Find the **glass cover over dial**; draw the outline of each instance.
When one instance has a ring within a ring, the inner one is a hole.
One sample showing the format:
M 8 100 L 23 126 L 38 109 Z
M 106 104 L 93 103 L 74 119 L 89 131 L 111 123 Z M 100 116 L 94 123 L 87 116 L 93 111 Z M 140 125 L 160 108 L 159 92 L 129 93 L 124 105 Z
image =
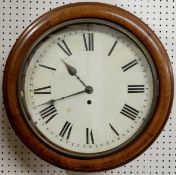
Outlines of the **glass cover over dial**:
M 81 20 L 74 20 L 60 25 L 44 34 L 35 44 L 26 57 L 21 70 L 18 89 L 20 105 L 26 121 L 37 136 L 49 146 L 64 153 L 74 156 L 94 156 L 105 155 L 109 153 L 120 149 L 134 141 L 144 129 L 150 121 L 155 105 L 157 98 L 157 77 L 153 62 L 143 45 L 129 32 L 119 26 L 105 21 L 92 19 L 85 19 Z

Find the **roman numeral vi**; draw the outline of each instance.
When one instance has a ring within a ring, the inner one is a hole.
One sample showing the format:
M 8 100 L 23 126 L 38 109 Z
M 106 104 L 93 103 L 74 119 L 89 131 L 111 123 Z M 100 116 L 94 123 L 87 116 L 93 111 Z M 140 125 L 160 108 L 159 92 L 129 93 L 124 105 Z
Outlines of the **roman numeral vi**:
M 86 144 L 94 144 L 94 141 L 92 129 L 91 130 L 88 128 L 86 128 Z

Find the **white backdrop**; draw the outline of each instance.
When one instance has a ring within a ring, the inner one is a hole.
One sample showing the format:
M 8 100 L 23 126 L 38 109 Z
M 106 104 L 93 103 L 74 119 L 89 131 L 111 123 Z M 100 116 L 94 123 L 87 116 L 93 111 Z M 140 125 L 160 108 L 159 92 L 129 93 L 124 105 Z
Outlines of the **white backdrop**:
M 4 108 L 2 96 L 2 87 L 0 90 L 0 102 L 1 106 L 0 111 L 0 175 L 28 175 L 68 175 L 66 174 L 84 175 L 89 173 L 76 173 L 63 170 L 48 164 L 33 154 L 18 138 L 15 134 L 8 121 Z M 62 5 L 77 2 L 77 0 L 21 0 L 1 0 L 0 3 L 0 72 L 1 70 L 0 79 L 0 83 L 2 84 L 3 71 L 9 52 L 15 41 L 23 30 L 34 20 L 39 16 L 49 10 Z M 175 116 L 176 114 L 175 109 L 176 101 L 174 100 L 172 111 L 169 119 L 162 133 L 152 146 L 143 154 L 133 161 L 120 168 L 104 172 L 94 173 L 90 173 L 90 175 L 102 175 L 106 174 L 125 175 L 168 175 L 172 175 L 176 174 L 176 120 Z M 174 59 L 176 56 L 176 48 L 175 44 L 176 40 L 175 36 L 176 34 L 176 1 L 172 0 L 105 0 L 99 0 L 95 2 L 104 2 L 124 8 L 140 18 L 152 28 L 152 29 L 160 38 L 167 50 L 171 61 L 174 73 L 176 72 L 176 62 Z

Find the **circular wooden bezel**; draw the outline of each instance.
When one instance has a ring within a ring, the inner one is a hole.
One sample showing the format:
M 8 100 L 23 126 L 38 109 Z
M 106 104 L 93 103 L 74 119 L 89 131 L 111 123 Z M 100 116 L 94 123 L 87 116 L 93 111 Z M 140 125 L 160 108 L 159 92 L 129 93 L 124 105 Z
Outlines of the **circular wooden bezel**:
M 13 47 L 8 57 L 4 73 L 3 86 L 3 94 L 5 107 L 11 124 L 16 133 L 28 148 L 29 148 L 36 154 L 48 162 L 59 167 L 75 171 L 88 171 L 86 172 L 105 170 L 117 167 L 126 163 L 136 157 L 149 147 L 150 145 L 157 137 L 162 130 L 169 116 L 173 99 L 173 76 L 171 67 L 168 56 L 163 46 L 157 37 L 148 26 L 135 16 L 120 8 L 101 3 L 90 3 L 77 3 L 64 6 L 54 9 L 43 15 L 31 24 L 20 36 Z M 125 148 L 113 154 L 98 158 L 88 159 L 80 159 L 67 156 L 55 151 L 43 143 L 32 131 L 25 121 L 19 106 L 17 89 L 18 85 L 18 79 L 22 63 L 29 50 L 36 41 L 46 32 L 50 29 L 64 22 L 75 19 L 79 19 L 82 18 L 94 18 L 106 20 L 117 24 L 128 30 L 137 37 L 140 42 L 145 46 L 151 56 L 156 68 L 159 81 L 159 95 L 158 100 L 154 114 L 149 124 L 142 134 L 132 143 Z

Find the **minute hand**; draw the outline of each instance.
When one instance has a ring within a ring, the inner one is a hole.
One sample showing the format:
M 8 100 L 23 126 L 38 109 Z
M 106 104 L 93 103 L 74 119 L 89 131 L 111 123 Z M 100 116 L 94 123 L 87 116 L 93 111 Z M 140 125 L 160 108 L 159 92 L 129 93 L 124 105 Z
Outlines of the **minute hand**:
M 63 100 L 63 99 L 71 97 L 76 95 L 81 94 L 88 91 L 84 90 L 79 92 L 78 92 L 67 96 L 56 99 L 52 99 L 48 101 L 37 106 L 37 107 L 40 106 L 47 104 L 52 104 L 56 101 Z
M 71 76 L 75 76 L 81 83 L 84 87 L 87 87 L 87 85 L 81 80 L 79 76 L 77 76 L 77 72 L 76 68 L 75 68 L 67 63 L 62 59 L 61 60 L 64 64 L 66 67 L 68 72 Z

